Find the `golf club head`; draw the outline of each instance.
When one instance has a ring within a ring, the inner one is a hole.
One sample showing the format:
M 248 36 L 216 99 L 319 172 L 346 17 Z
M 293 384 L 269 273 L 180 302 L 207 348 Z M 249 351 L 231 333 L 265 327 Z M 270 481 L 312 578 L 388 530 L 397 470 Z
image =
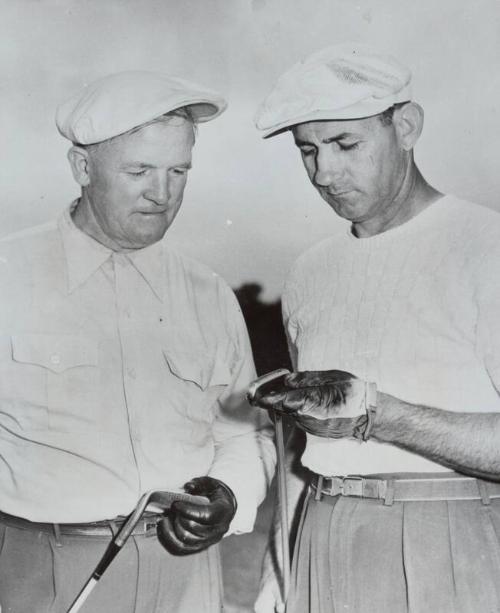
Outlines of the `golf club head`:
M 266 374 L 253 381 L 250 385 L 247 392 L 247 398 L 251 405 L 255 406 L 259 406 L 259 396 L 267 394 L 281 384 L 283 379 L 290 374 L 289 369 L 281 368 Z
M 204 505 L 210 503 L 207 497 L 197 495 L 193 495 L 183 492 L 174 492 L 167 490 L 153 490 L 148 493 L 148 498 L 146 507 L 148 511 L 158 512 L 162 512 L 168 509 L 174 501 L 183 501 L 198 505 Z

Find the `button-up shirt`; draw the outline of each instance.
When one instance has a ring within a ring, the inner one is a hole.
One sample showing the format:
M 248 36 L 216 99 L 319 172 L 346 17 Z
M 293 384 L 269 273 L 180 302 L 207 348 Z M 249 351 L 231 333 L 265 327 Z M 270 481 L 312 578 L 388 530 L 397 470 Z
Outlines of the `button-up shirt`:
M 144 492 L 155 488 L 179 491 L 190 478 L 207 474 L 228 483 L 236 495 L 239 507 L 230 531 L 251 531 L 256 511 L 274 468 L 274 452 L 267 417 L 246 405 L 245 389 L 255 375 L 246 328 L 233 293 L 219 277 L 200 264 L 168 248 L 166 239 L 143 249 L 122 253 L 110 251 L 74 226 L 69 209 L 58 221 L 0 240 L 0 510 L 38 522 L 88 522 L 128 514 Z

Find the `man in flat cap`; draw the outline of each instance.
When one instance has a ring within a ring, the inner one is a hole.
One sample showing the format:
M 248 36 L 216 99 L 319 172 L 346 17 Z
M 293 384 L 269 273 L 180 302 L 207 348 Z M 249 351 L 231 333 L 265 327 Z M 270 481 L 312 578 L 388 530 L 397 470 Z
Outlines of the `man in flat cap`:
M 497 213 L 439 192 L 426 182 L 415 163 L 413 149 L 423 128 L 423 110 L 412 98 L 409 71 L 393 59 L 361 46 L 339 45 L 317 53 L 285 73 L 258 111 L 256 124 L 268 136 L 290 130 L 312 184 L 335 213 L 349 223 L 301 256 L 292 268 L 283 296 L 284 320 L 296 372 L 258 400 L 261 406 L 289 414 L 307 439 L 301 461 L 308 483 L 295 549 L 287 613 L 349 611 L 355 613 L 500 612 L 500 218 Z M 261 612 L 284 610 L 269 561 L 256 609 Z M 291 475 L 289 498 L 293 510 L 304 483 Z
M 221 611 L 220 567 L 217 543 L 225 533 L 249 532 L 274 467 L 274 452 L 267 421 L 260 421 L 244 400 L 245 390 L 254 373 L 248 337 L 235 297 L 225 283 L 202 265 L 177 253 L 162 239 L 179 210 L 191 162 L 196 124 L 217 117 L 227 106 L 219 95 L 193 84 L 161 74 L 136 71 L 108 76 L 90 85 L 57 109 L 58 130 L 73 143 L 68 154 L 74 178 L 81 187 L 81 196 L 56 221 L 0 241 L 0 340 L 0 606 L 5 613 L 66 612 L 102 557 L 111 540 L 146 491 L 161 489 L 205 498 L 174 503 L 166 515 L 149 510 L 81 610 L 94 613 L 184 613 Z

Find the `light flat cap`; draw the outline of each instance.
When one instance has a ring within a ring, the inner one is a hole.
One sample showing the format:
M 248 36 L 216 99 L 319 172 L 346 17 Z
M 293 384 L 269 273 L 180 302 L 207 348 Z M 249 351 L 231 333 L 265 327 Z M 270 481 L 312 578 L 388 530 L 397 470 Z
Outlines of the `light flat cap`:
M 264 138 L 274 135 L 296 124 L 318 120 L 358 119 L 379 114 L 396 103 L 411 100 L 411 72 L 393 58 L 379 53 L 364 45 L 342 44 L 329 47 L 312 55 L 296 64 L 279 78 L 275 87 L 259 107 L 255 119 L 257 128 L 264 131 Z
M 126 71 L 107 76 L 89 84 L 82 90 L 59 106 L 56 113 L 56 124 L 60 133 L 74 143 L 89 144 L 100 142 L 119 135 L 153 120 L 166 113 L 188 106 L 190 111 L 196 122 L 203 122 L 211 120 L 223 112 L 227 106 L 226 101 L 217 93 L 185 80 L 160 73 L 147 71 Z

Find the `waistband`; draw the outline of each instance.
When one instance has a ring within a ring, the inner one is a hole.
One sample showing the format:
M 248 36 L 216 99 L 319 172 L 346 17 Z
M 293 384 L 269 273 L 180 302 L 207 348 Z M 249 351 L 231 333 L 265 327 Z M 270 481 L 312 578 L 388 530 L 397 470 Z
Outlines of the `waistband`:
M 87 523 L 46 523 L 32 522 L 25 519 L 0 512 L 0 523 L 10 527 L 31 531 L 48 533 L 54 535 L 57 542 L 61 536 L 107 537 L 111 538 L 116 535 L 127 519 L 127 517 L 120 516 L 113 519 Z M 163 515 L 159 513 L 155 513 L 145 512 L 132 532 L 132 536 L 151 536 L 156 534 L 156 528 Z
M 488 505 L 492 499 L 500 498 L 500 484 L 470 477 L 445 473 L 426 473 L 413 476 L 388 475 L 383 478 L 349 475 L 344 477 L 315 475 L 311 483 L 314 499 L 332 503 L 339 496 L 345 496 L 381 500 L 387 505 L 391 505 L 395 502 L 468 500 L 481 500 L 483 504 Z

